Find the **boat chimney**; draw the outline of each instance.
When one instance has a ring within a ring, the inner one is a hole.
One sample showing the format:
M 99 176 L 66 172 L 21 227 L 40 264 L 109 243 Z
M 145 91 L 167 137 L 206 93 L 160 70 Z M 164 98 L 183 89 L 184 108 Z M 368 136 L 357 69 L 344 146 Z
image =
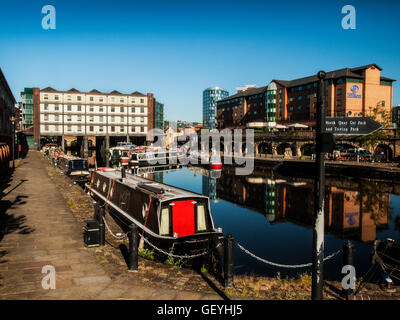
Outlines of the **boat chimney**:
M 126 171 L 124 166 L 122 166 L 121 171 L 121 181 L 123 182 L 126 178 Z

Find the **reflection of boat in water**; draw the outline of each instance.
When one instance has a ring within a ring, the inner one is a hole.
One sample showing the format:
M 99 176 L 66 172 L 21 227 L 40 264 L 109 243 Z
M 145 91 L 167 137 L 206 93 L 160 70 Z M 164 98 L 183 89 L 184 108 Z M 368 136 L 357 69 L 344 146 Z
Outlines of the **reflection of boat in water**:
M 181 189 L 129 174 L 122 180 L 120 171 L 114 170 L 99 170 L 92 172 L 90 183 L 86 185 L 95 200 L 101 205 L 106 207 L 109 213 L 126 233 L 132 223 L 136 225 L 145 238 L 157 247 L 167 251 L 174 247 L 174 253 L 191 254 L 202 252 L 214 248 L 222 236 L 222 232 L 215 229 L 210 209 L 208 197 Z

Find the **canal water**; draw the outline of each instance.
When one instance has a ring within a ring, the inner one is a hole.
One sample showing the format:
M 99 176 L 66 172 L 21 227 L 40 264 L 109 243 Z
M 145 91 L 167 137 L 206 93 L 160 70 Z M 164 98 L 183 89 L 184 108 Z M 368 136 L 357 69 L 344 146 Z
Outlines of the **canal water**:
M 237 176 L 233 169 L 224 169 L 219 173 L 196 167 L 185 167 L 178 170 L 157 173 L 152 176 L 155 180 L 209 196 L 215 226 L 223 228 L 223 234 L 232 234 L 240 244 L 261 258 L 282 264 L 301 264 L 311 262 L 312 252 L 313 180 L 276 176 L 269 172 L 248 176 Z M 358 278 L 363 276 L 370 266 L 370 254 L 372 250 L 372 244 L 375 239 L 400 239 L 400 196 L 392 194 L 390 185 L 371 181 L 328 177 L 326 182 L 325 231 L 325 257 L 340 248 L 345 240 L 350 240 L 355 246 L 355 265 Z M 296 269 L 277 268 L 263 263 L 256 260 L 235 247 L 235 274 L 251 274 L 275 277 L 279 271 L 281 277 L 294 276 L 306 272 L 311 273 L 311 267 Z M 341 280 L 342 254 L 324 263 L 325 280 Z

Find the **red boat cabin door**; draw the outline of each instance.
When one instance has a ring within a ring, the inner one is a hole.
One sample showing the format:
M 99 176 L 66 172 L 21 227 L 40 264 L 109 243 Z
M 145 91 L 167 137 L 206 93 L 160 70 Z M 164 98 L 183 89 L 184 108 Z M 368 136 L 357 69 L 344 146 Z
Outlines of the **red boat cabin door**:
M 177 233 L 179 237 L 195 234 L 195 222 L 194 205 L 193 200 L 186 200 L 182 201 L 175 201 L 172 207 L 172 216 L 173 230 L 173 234 Z

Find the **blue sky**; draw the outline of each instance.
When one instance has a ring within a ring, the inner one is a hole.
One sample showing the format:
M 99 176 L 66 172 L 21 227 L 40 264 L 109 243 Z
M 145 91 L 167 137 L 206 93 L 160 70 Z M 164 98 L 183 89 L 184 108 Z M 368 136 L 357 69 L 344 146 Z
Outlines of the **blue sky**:
M 24 87 L 42 87 L 51 86 L 60 90 L 67 90 L 74 87 L 82 91 L 96 89 L 108 92 L 115 90 L 126 93 L 138 90 L 144 93 L 153 92 L 158 100 L 165 103 L 165 119 L 172 120 L 202 121 L 202 92 L 205 88 L 217 85 L 225 88 L 233 94 L 236 88 L 246 84 L 267 85 L 271 79 L 291 79 L 311 75 L 322 69 L 328 71 L 345 67 L 354 67 L 376 62 L 383 70 L 382 75 L 400 80 L 400 44 L 399 40 L 400 22 L 400 1 L 323 1 L 235 1 L 160 0 L 132 1 L 71 0 L 67 1 L 1 0 L 0 5 L 0 65 L 18 101 Z M 347 4 L 353 5 L 356 10 L 356 30 L 344 30 L 341 26 L 342 17 L 341 8 Z M 56 30 L 45 30 L 41 28 L 42 7 L 49 4 L 56 8 Z M 394 82 L 394 105 L 400 104 L 399 83 Z

